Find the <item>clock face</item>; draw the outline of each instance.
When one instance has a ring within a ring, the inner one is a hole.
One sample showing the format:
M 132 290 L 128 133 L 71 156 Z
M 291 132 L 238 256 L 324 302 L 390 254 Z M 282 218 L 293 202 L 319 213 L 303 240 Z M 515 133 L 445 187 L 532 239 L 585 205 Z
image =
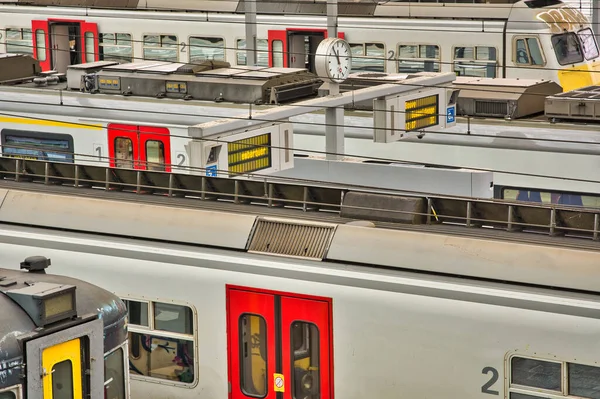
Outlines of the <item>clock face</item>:
M 346 41 L 340 39 L 333 42 L 329 49 L 327 56 L 327 76 L 333 81 L 337 83 L 341 83 L 349 76 L 351 68 L 351 57 L 350 48 Z

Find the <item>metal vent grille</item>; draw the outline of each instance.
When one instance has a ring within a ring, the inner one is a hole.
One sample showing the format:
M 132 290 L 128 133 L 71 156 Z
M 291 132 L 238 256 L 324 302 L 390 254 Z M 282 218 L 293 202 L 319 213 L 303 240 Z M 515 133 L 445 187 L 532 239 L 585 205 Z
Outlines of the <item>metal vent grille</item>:
M 502 117 L 508 115 L 507 104 L 506 102 L 488 101 L 475 101 L 475 108 L 476 115 L 490 115 Z
M 277 255 L 299 257 L 315 259 L 323 259 L 331 241 L 336 225 L 309 223 L 305 224 L 271 219 L 258 219 L 249 243 L 248 250 L 250 252 L 265 253 Z

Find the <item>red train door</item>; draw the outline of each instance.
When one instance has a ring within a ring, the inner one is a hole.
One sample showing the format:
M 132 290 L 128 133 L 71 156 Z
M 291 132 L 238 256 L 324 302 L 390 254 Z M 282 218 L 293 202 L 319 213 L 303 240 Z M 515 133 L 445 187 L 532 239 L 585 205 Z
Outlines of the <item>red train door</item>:
M 108 142 L 110 165 L 112 167 L 140 169 L 144 170 L 171 171 L 171 160 L 170 133 L 167 128 L 161 127 L 130 125 L 112 123 L 107 125 L 108 133 Z
M 314 65 L 314 55 L 319 44 L 324 38 L 327 38 L 327 30 L 321 29 L 299 29 L 290 28 L 283 30 L 268 30 L 269 67 L 281 67 L 306 68 L 311 72 L 316 73 Z M 338 38 L 344 38 L 344 32 L 338 32 Z
M 33 51 L 34 57 L 38 60 L 43 71 L 53 70 L 64 73 L 69 65 L 97 61 L 99 60 L 99 37 L 97 24 L 78 20 L 50 19 L 46 20 L 32 20 Z
M 331 319 L 332 311 L 332 303 L 330 298 L 311 297 L 294 294 L 227 286 L 228 338 L 230 399 L 262 398 L 267 399 L 333 399 L 333 360 Z

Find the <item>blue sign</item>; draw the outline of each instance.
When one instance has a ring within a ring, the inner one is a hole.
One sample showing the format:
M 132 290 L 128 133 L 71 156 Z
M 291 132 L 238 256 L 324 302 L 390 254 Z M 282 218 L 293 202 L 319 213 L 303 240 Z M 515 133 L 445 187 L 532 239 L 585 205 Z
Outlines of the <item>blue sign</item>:
M 447 108 L 447 123 L 454 123 L 455 121 L 455 106 L 453 106 Z
M 217 165 L 206 166 L 206 176 L 212 177 L 216 177 L 217 175 Z

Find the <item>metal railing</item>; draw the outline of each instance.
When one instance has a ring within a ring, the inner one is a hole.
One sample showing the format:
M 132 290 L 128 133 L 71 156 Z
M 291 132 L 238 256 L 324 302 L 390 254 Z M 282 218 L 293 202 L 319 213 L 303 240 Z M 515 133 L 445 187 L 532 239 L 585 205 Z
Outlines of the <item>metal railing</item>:
M 356 188 L 340 185 L 317 185 L 271 181 L 267 178 L 251 180 L 203 176 L 196 174 L 183 174 L 155 171 L 116 168 L 14 158 L 0 157 L 0 179 L 28 182 L 118 191 L 141 195 L 159 194 L 166 198 L 175 197 L 204 201 L 224 201 L 236 204 L 247 204 L 268 207 L 287 208 L 291 211 L 335 213 L 346 218 L 416 225 L 442 225 L 487 228 L 559 236 L 566 236 L 596 241 L 600 240 L 600 209 L 595 209 L 514 201 L 443 196 L 372 193 L 363 188 Z

